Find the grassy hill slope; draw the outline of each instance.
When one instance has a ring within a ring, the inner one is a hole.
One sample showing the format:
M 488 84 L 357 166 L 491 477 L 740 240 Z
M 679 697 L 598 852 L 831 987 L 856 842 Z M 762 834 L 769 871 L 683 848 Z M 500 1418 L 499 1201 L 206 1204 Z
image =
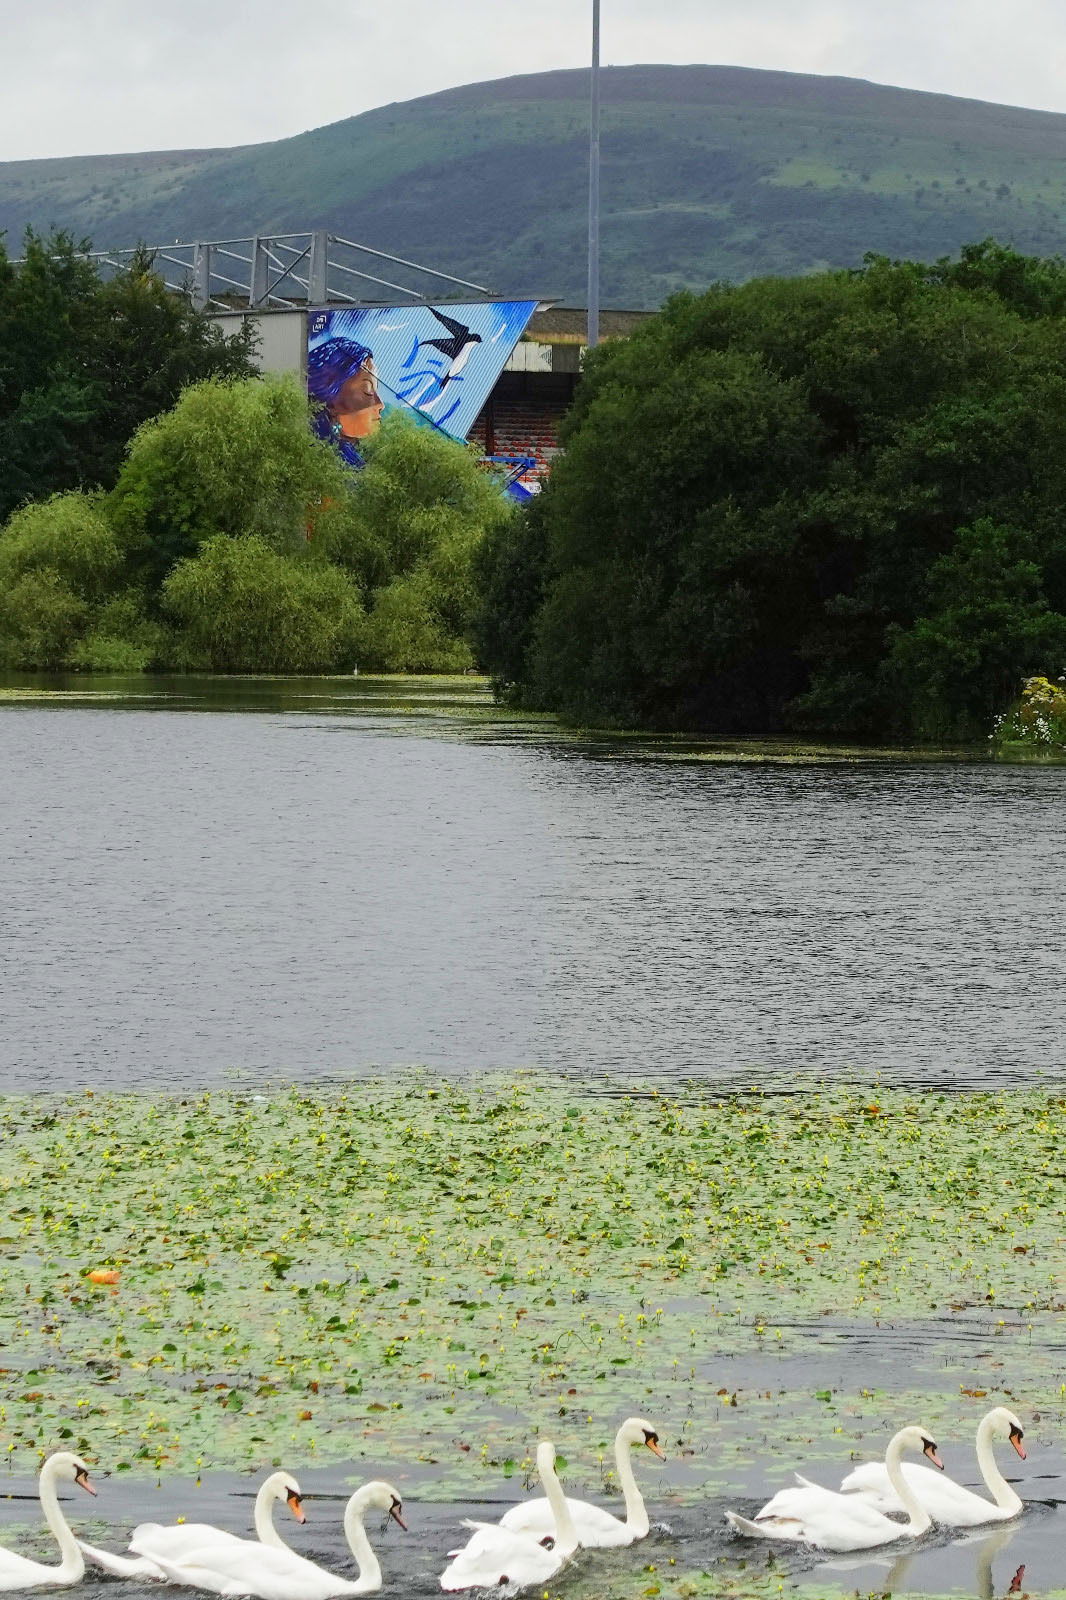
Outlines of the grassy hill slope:
M 844 80 L 718 66 L 606 68 L 603 87 L 603 292 L 605 304 L 651 306 L 677 287 L 858 262 L 865 250 L 932 258 L 988 233 L 1037 253 L 1059 253 L 1066 238 L 1066 116 Z M 13 247 L 25 226 L 62 226 L 102 246 L 322 227 L 507 291 L 583 299 L 587 147 L 587 73 L 563 70 L 479 84 L 386 107 L 275 143 L 233 149 L 0 163 L 0 223 Z

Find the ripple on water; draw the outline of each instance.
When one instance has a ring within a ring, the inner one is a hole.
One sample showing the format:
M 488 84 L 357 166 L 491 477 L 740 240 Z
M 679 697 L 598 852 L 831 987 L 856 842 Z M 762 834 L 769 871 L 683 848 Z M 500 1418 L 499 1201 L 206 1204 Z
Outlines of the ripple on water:
M 513 719 L 490 706 L 480 680 L 139 680 L 134 687 L 81 679 L 57 697 L 44 680 L 7 681 L 1 731 L 5 771 L 3 1088 L 202 1086 L 257 1078 L 329 1080 L 397 1063 L 426 1063 L 446 1073 L 530 1065 L 597 1081 L 782 1085 L 881 1072 L 896 1082 L 991 1086 L 1061 1072 L 1066 1000 L 1066 838 L 1060 824 L 1066 769 L 787 745 L 728 745 L 565 734 L 543 719 Z

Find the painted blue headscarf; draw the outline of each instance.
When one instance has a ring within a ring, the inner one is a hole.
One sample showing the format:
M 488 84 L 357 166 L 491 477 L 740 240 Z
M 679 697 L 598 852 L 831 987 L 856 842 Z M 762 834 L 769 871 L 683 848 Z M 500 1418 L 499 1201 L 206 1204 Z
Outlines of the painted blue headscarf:
M 360 371 L 366 362 L 372 358 L 372 351 L 358 341 L 341 337 L 332 337 L 308 352 L 307 386 L 309 397 L 319 404 L 313 422 L 313 430 L 319 438 L 332 441 L 345 461 L 355 467 L 364 466 L 364 459 L 353 441 L 342 436 L 339 425 L 333 421 L 327 408 L 338 396 L 345 382 Z

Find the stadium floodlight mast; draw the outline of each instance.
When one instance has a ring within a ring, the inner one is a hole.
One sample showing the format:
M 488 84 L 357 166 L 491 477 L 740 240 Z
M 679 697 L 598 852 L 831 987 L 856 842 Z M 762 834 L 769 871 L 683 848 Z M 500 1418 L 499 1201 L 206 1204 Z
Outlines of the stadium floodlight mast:
M 599 182 L 600 170 L 600 111 L 599 88 L 600 58 L 600 0 L 592 0 L 592 48 L 591 71 L 588 235 L 587 346 L 593 349 L 599 341 L 600 251 L 599 231 L 600 215 Z

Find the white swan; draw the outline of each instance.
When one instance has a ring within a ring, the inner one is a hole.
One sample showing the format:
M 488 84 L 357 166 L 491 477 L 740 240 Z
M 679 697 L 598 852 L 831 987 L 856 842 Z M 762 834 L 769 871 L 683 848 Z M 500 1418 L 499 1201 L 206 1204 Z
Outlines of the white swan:
M 1021 1422 L 1006 1407 L 996 1406 L 985 1415 L 977 1428 L 976 1447 L 977 1461 L 985 1484 L 993 1497 L 992 1501 L 920 1464 L 906 1464 L 901 1469 L 908 1484 L 935 1521 L 949 1527 L 978 1526 L 988 1522 L 1010 1520 L 1023 1510 L 1023 1501 L 1005 1480 L 994 1459 L 993 1441 L 997 1439 L 1008 1441 L 1022 1460 L 1026 1457 Z M 897 1513 L 903 1509 L 902 1502 L 889 1483 L 883 1462 L 863 1463 L 848 1475 L 841 1484 L 842 1493 L 857 1494 L 884 1513 Z
M 62 1560 L 58 1566 L 48 1566 L 0 1547 L 0 1591 L 22 1590 L 54 1585 L 73 1585 L 82 1578 L 85 1568 L 84 1558 L 58 1503 L 57 1483 L 61 1481 L 73 1482 L 94 1496 L 96 1492 L 88 1477 L 88 1467 L 80 1458 L 67 1451 L 53 1453 L 45 1462 L 39 1474 L 39 1499 L 46 1521 L 59 1546 Z
M 535 1583 L 543 1583 L 557 1574 L 578 1547 L 578 1535 L 554 1467 L 555 1447 L 545 1440 L 537 1448 L 536 1457 L 538 1470 L 553 1517 L 554 1545 L 550 1550 L 535 1535 L 518 1532 L 501 1524 L 466 1521 L 463 1525 L 474 1529 L 473 1537 L 456 1555 L 439 1579 L 444 1591 L 510 1586 L 516 1589 Z
M 271 1548 L 251 1540 L 216 1541 L 172 1559 L 153 1551 L 153 1556 L 171 1581 L 229 1596 L 257 1596 L 261 1600 L 327 1600 L 333 1596 L 364 1595 L 381 1590 L 381 1568 L 367 1538 L 363 1523 L 364 1513 L 374 1506 L 386 1511 L 403 1529 L 402 1502 L 396 1491 L 386 1482 L 372 1481 L 362 1486 L 349 1498 L 344 1515 L 344 1533 L 359 1570 L 355 1580 L 341 1578 L 283 1546 Z M 138 1541 L 135 1535 L 130 1547 L 137 1549 Z
M 169 1558 L 180 1558 L 183 1552 L 203 1548 L 215 1539 L 235 1540 L 239 1537 L 209 1524 L 187 1523 L 167 1526 L 154 1523 L 143 1523 L 134 1529 L 132 1539 L 144 1553 L 133 1557 L 117 1555 L 79 1540 L 79 1547 L 89 1562 L 116 1576 L 162 1578 L 166 1575 L 152 1553 L 158 1552 Z M 284 1472 L 275 1472 L 266 1479 L 257 1493 L 254 1512 L 256 1538 L 266 1546 L 288 1549 L 273 1523 L 274 1503 L 284 1502 L 299 1523 L 306 1520 L 301 1504 L 301 1493 L 294 1477 Z
M 631 1456 L 632 1446 L 645 1446 L 661 1460 L 665 1459 L 656 1430 L 641 1418 L 631 1417 L 621 1424 L 616 1434 L 614 1448 L 617 1473 L 623 1492 L 627 1515 L 624 1521 L 591 1503 L 567 1497 L 567 1505 L 574 1523 L 580 1546 L 590 1548 L 625 1546 L 647 1536 L 650 1525 L 643 1499 L 634 1477 Z M 501 1527 L 533 1535 L 538 1539 L 553 1532 L 555 1521 L 548 1498 L 539 1497 L 524 1502 L 510 1509 L 500 1520 Z
M 926 1455 L 939 1468 L 943 1468 L 934 1442 L 921 1428 L 913 1426 L 900 1430 L 887 1445 L 885 1462 L 888 1478 L 909 1518 L 907 1524 L 893 1521 L 864 1500 L 862 1496 L 829 1490 L 800 1478 L 798 1486 L 780 1490 L 751 1520 L 727 1511 L 726 1519 L 738 1532 L 750 1537 L 797 1541 L 832 1552 L 872 1548 L 903 1537 L 918 1537 L 932 1525 L 932 1518 L 918 1500 L 902 1474 L 900 1457 L 905 1449 Z

